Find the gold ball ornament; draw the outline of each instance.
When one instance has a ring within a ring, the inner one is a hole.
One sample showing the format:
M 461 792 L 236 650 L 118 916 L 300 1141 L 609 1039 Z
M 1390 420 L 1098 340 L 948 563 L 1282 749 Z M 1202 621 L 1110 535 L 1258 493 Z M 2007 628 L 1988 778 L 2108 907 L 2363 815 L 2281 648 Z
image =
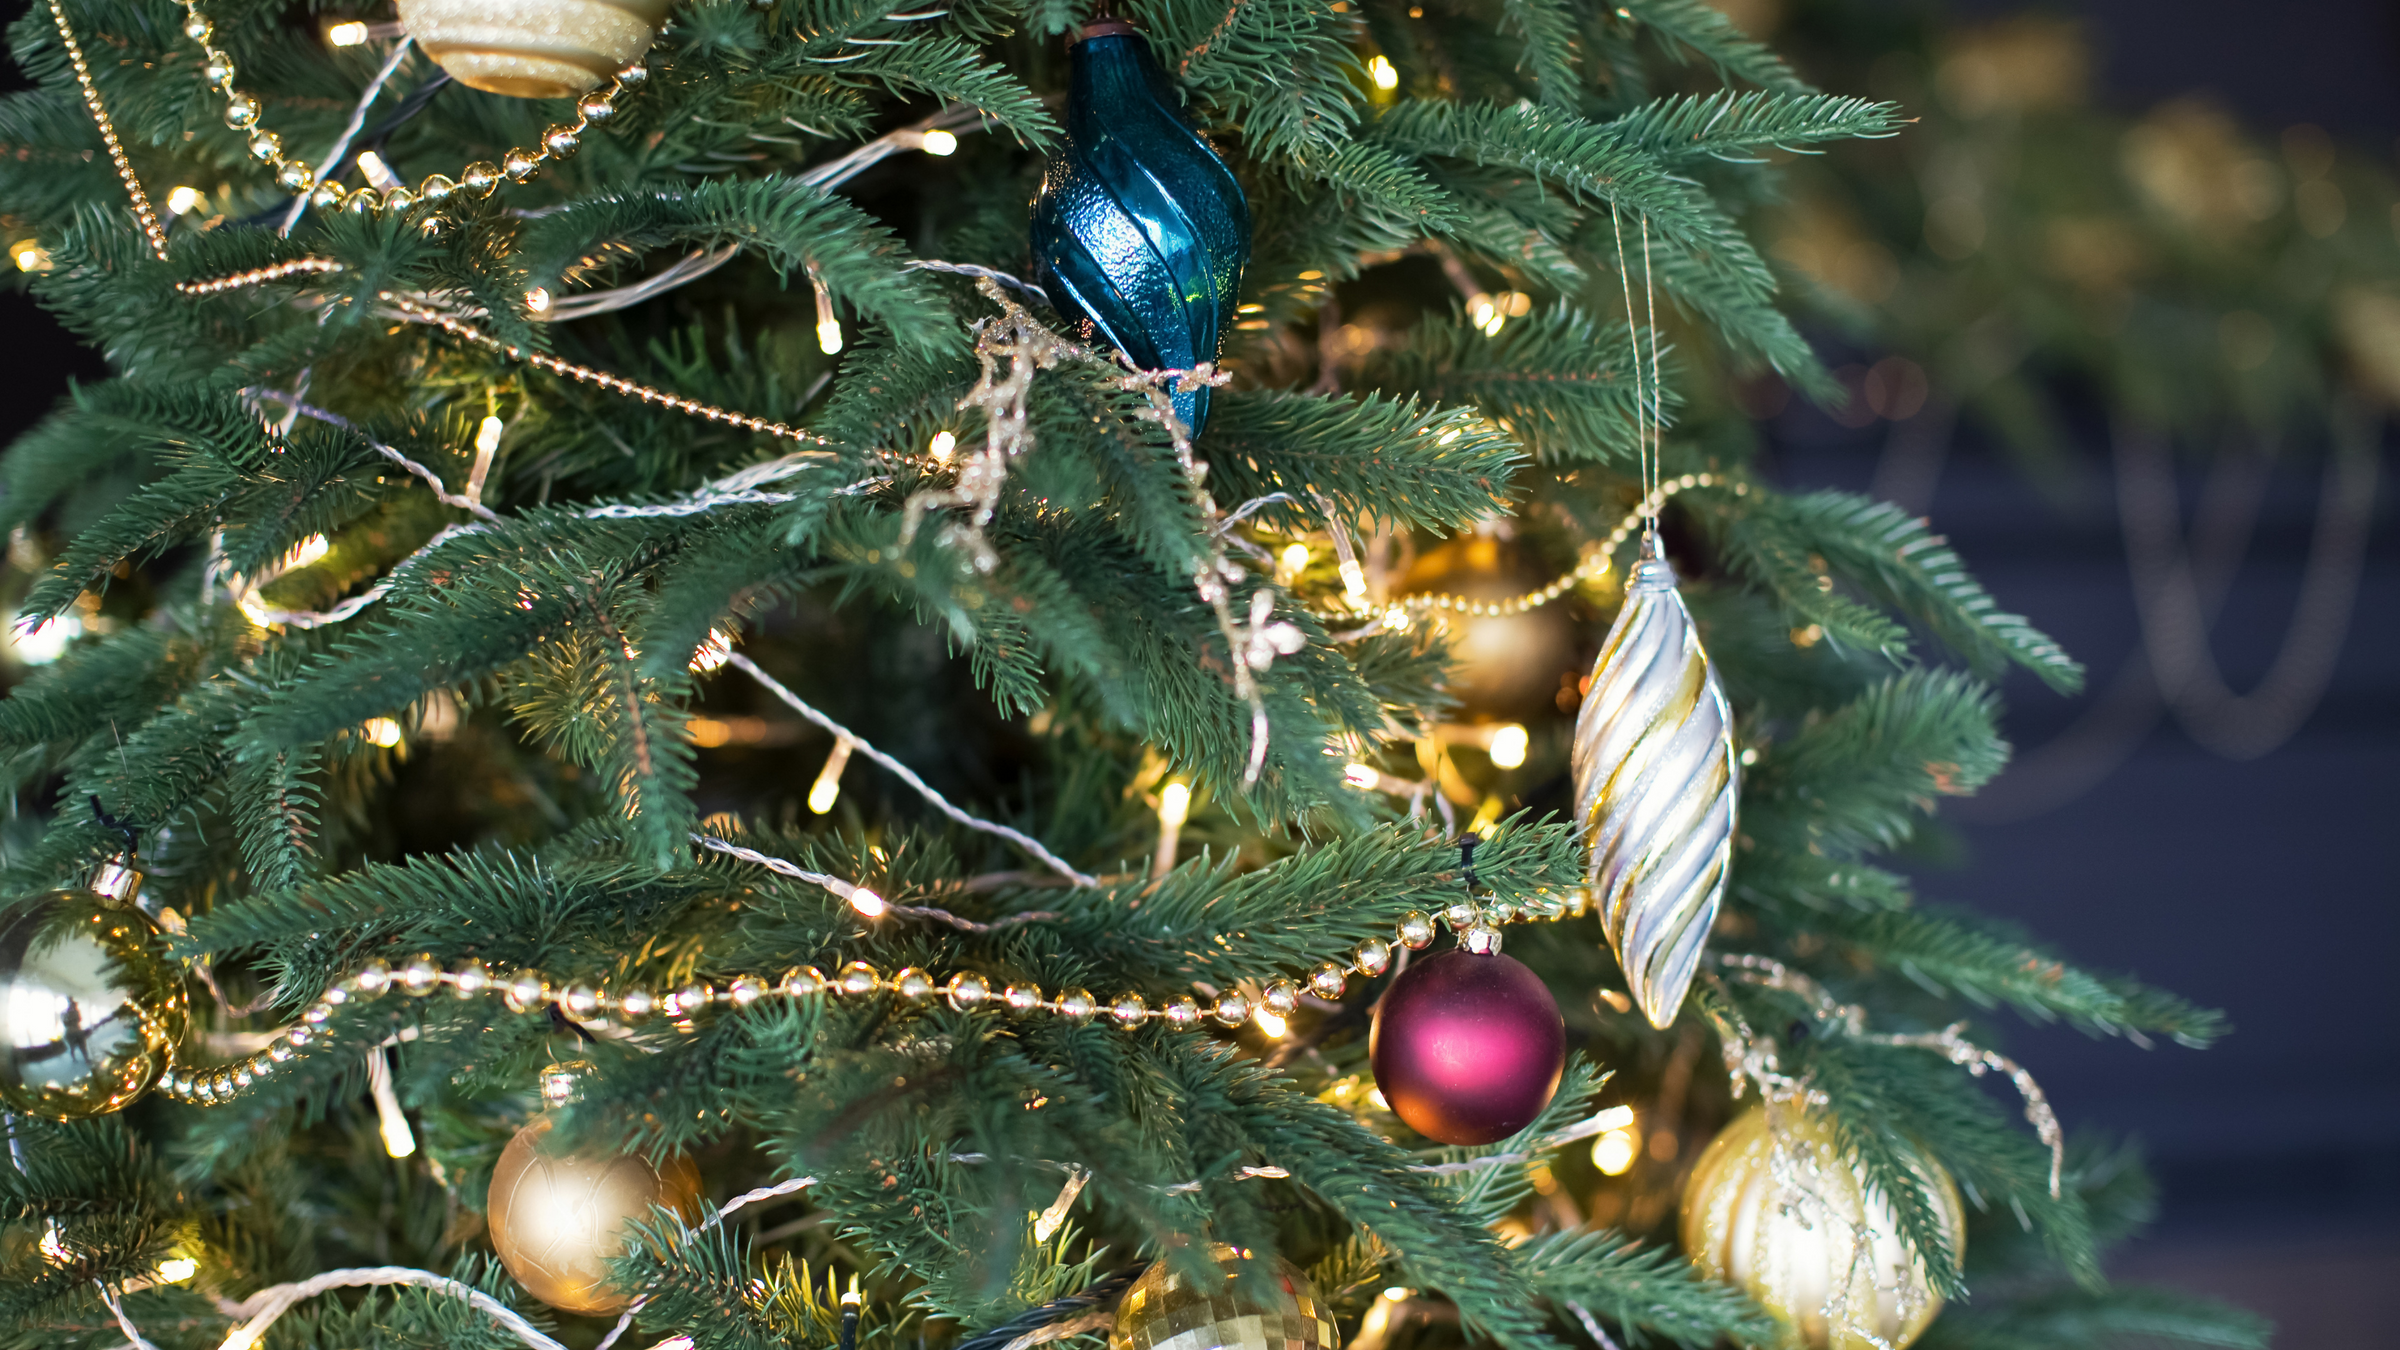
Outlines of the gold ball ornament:
M 1253 1260 L 1247 1251 L 1216 1243 L 1210 1252 L 1217 1262 L 1217 1274 L 1193 1280 L 1166 1261 L 1154 1262 L 1122 1297 L 1109 1337 L 1108 1350 L 1335 1350 L 1340 1341 L 1332 1317 L 1308 1279 L 1292 1264 L 1278 1257 L 1270 1267 L 1244 1270 Z
M 144 1093 L 167 1071 L 188 1024 L 188 1007 L 179 966 L 161 951 L 156 924 L 129 902 L 139 876 L 111 864 L 90 888 L 65 888 L 21 900 L 0 911 L 0 1108 L 63 1122 L 120 1110 Z
M 627 1248 L 629 1220 L 649 1218 L 654 1205 L 671 1209 L 688 1219 L 697 1213 L 698 1175 L 690 1160 L 679 1155 L 657 1170 L 639 1155 L 563 1152 L 544 1145 L 552 1120 L 540 1116 L 517 1133 L 495 1167 L 489 1192 L 488 1215 L 491 1240 L 507 1271 L 534 1297 L 565 1312 L 590 1315 L 621 1311 L 632 1299 L 609 1285 L 609 1261 Z
M 647 51 L 671 6 L 671 0 L 399 0 L 398 17 L 412 38 L 452 77 L 476 90 L 524 98 L 570 98 L 592 91 Z
M 1771 1103 L 1735 1119 L 1705 1149 L 1686 1185 L 1680 1211 L 1680 1240 L 1704 1275 L 1743 1289 L 1813 1350 L 1905 1350 L 1931 1323 L 1944 1302 L 1928 1281 L 1923 1263 L 1905 1243 L 1889 1201 L 1869 1188 L 1841 1153 L 1826 1117 L 1795 1103 Z M 1930 1190 L 1953 1254 L 1963 1253 L 1966 1219 L 1957 1189 L 1946 1172 L 1931 1163 Z

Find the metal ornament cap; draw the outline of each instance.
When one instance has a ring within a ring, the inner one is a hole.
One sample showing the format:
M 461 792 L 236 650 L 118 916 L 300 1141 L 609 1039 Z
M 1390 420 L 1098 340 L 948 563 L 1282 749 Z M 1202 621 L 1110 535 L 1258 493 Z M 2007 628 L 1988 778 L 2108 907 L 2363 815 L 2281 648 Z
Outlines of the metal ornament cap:
M 1377 1007 L 1370 1036 L 1370 1060 L 1377 1086 L 1399 1119 L 1426 1137 L 1450 1145 L 1480 1145 L 1506 1138 L 1529 1125 L 1554 1097 L 1565 1062 L 1565 1028 L 1558 1006 L 1541 979 L 1514 958 L 1454 948 L 1412 963 L 1392 984 Z
M 157 925 L 135 907 L 86 887 L 49 891 L 0 909 L 0 1108 L 64 1122 L 120 1110 L 146 1092 L 168 1070 L 188 1025 L 188 1006 L 180 968 L 160 950 Z M 103 884 L 125 884 L 123 877 L 103 877 Z
M 1050 161 L 1033 207 L 1031 239 L 1039 279 L 1062 314 L 1089 321 L 1095 333 L 1145 370 L 1186 369 L 1218 357 L 1223 334 L 1234 325 L 1241 277 L 1250 252 L 1251 219 L 1244 192 L 1222 160 L 1183 120 L 1180 99 L 1132 25 L 1105 18 L 1085 27 L 1072 49 L 1064 148 Z M 1204 387 L 1171 394 L 1175 412 L 1196 437 L 1208 418 L 1209 390 Z
M 1724 892 L 1735 833 L 1739 776 L 1730 708 L 1669 565 L 1648 536 L 1628 578 L 1625 601 L 1600 653 L 1577 720 L 1572 755 L 1576 815 L 1587 843 L 1587 882 L 1633 998 L 1655 1028 L 1671 1026 L 1688 991 Z

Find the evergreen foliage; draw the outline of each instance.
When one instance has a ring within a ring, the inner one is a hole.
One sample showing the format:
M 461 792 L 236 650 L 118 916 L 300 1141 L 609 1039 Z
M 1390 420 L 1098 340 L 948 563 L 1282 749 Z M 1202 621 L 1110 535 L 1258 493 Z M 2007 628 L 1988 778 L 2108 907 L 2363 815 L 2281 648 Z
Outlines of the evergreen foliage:
M 1903 1033 L 2005 1006 L 2102 1032 L 2206 1043 L 2217 1015 L 1914 900 L 1886 856 L 2006 762 L 1988 684 L 2010 662 L 2070 690 L 2081 668 L 1979 587 L 1930 527 L 1877 502 L 1779 493 L 1691 394 L 1758 365 L 1829 391 L 1742 219 L 1776 181 L 1768 153 L 1900 132 L 1902 109 L 1818 91 L 1700 0 L 1140 0 L 1126 8 L 1251 197 L 1258 244 L 1207 434 L 1186 448 L 1106 353 L 1073 350 L 1034 371 L 1018 436 L 978 377 L 1007 378 L 996 297 L 1028 269 L 1023 207 L 1060 136 L 1061 44 L 1088 6 L 984 0 L 907 12 L 845 0 L 681 4 L 618 117 L 535 181 L 425 217 L 306 212 L 292 230 L 162 0 L 69 0 L 98 86 L 144 185 L 198 185 L 161 261 L 144 249 L 45 9 L 10 33 L 35 89 L 0 102 L 0 203 L 49 261 L 31 290 L 111 363 L 0 459 L 0 519 L 41 562 L 16 619 L 75 618 L 85 635 L 0 702 L 11 894 L 74 880 L 135 827 L 200 1009 L 185 1062 L 222 1063 L 371 961 L 480 961 L 598 988 L 659 990 L 856 961 L 1170 1001 L 1304 972 L 1462 896 L 1457 814 L 1494 828 L 1474 866 L 1498 903 L 1554 901 L 1583 876 L 1563 783 L 1572 680 L 1521 773 L 1448 749 L 1440 729 L 1500 720 L 1449 678 L 1450 634 L 1385 614 L 1419 548 L 1512 545 L 1556 576 L 1639 496 L 1637 410 L 1654 360 L 1666 472 L 1712 475 L 1669 507 L 1665 531 L 1752 751 L 1720 950 L 1776 957 Z M 226 1301 L 337 1265 L 407 1264 L 448 1273 L 580 1348 L 602 1328 L 531 1305 L 481 1239 L 488 1174 L 554 1061 L 586 1065 L 560 1140 L 699 1158 L 712 1201 L 802 1175 L 813 1185 L 694 1227 L 657 1214 L 618 1266 L 642 1337 L 728 1347 L 840 1345 L 840 1283 L 864 1281 L 860 1347 L 948 1344 L 1151 1258 L 1194 1263 L 1210 1238 L 1310 1263 L 1347 1337 L 1386 1285 L 1456 1308 L 1449 1336 L 1553 1350 L 1603 1328 L 1626 1344 L 1771 1344 L 1774 1324 L 1633 1224 L 1588 1223 L 1560 1188 L 1605 1185 L 1552 1139 L 1621 1087 L 1580 1057 L 1544 1120 L 1488 1149 L 1429 1147 L 1368 1096 L 1364 1023 L 1384 980 L 1356 980 L 1273 1039 L 862 998 L 758 999 L 628 1038 L 451 997 L 346 1001 L 300 1056 L 228 1104 L 13 1126 L 21 1169 L 0 1168 L 0 1347 L 117 1344 L 104 1291 L 164 1350 L 222 1344 Z M 1938 1323 L 1929 1346 L 2263 1345 L 2244 1318 L 2101 1282 L 2132 1164 L 2084 1149 L 2054 1198 L 2045 1147 L 1940 1055 L 1831 1032 L 1782 1046 L 1946 1293 L 1964 1295 L 2021 1221 L 2042 1247 Z M 1579 1043 L 1655 1049 L 1811 1016 L 1791 994 L 1711 978 L 1667 1034 L 1603 1012 L 1622 984 L 1589 920 L 1511 929 L 1511 948 L 1553 981 Z M 381 54 L 329 45 L 297 8 L 203 5 L 288 146 L 331 146 Z M 531 143 L 565 106 L 474 94 L 410 58 L 358 145 L 419 176 Z M 704 655 L 714 631 L 975 814 L 1035 837 L 1099 883 L 1075 888 L 994 835 L 953 823 L 856 758 L 833 810 L 800 808 L 830 736 Z M 404 1287 L 316 1301 L 275 1324 L 270 1347 L 517 1344 L 460 1299 Z M 798 442 L 701 419 L 529 362 L 536 353 L 797 430 Z M 422 1151 L 396 1160 L 376 1140 L 363 1065 L 383 1047 Z M 925 505 L 991 437 L 1010 449 L 992 510 Z M 895 908 L 872 922 L 825 886 L 694 845 L 696 833 L 866 887 Z M 1964 1260 L 1942 1238 L 1921 1178 L 1938 1163 L 1980 1215 Z M 1253 660 L 1195 578 L 1215 576 L 1234 622 L 1289 624 L 1298 649 Z M 1562 604 L 1586 657 L 1620 597 L 1611 570 Z M 1169 779 L 1192 790 L 1180 861 L 1152 870 Z M 176 288 L 300 259 L 339 265 L 200 296 Z M 949 160 L 877 139 L 940 122 L 960 139 Z M 1071 1168 L 1090 1182 L 1065 1228 L 1033 1233 Z M 847 340 L 837 358 L 815 345 L 820 287 Z M 488 345 L 428 325 L 401 298 L 475 325 Z M 1350 601 L 1352 542 L 1379 603 Z M 1010 275 L 989 291 L 926 261 Z M 155 1278 L 171 1255 L 199 1263 L 191 1284 Z M 1416 788 L 1368 792 L 1352 765 Z

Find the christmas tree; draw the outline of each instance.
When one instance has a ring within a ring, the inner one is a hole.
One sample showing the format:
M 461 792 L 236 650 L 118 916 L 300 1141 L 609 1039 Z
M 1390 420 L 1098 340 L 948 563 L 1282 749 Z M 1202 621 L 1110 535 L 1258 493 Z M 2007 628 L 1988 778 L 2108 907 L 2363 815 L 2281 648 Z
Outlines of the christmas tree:
M 0 104 L 0 218 L 33 292 L 111 364 L 0 458 L 20 631 L 74 638 L 0 704 L 12 792 L 0 942 L 11 1160 L 0 1176 L 8 1345 L 958 1346 L 1308 1344 L 2042 1346 L 2265 1343 L 2240 1314 L 2105 1283 L 2098 1257 L 2148 1203 L 2128 1151 L 2070 1137 L 2000 1042 L 2008 1011 L 2118 1037 L 2207 1044 L 2219 1017 L 1915 897 L 1884 856 L 2006 762 L 1989 681 L 2012 667 L 2072 689 L 2075 662 L 1980 588 L 1930 524 L 1867 498 L 1778 492 L 1726 390 L 1761 373 L 1836 399 L 1748 231 L 1791 153 L 1906 133 L 1906 108 L 1819 90 L 1698 0 L 1040 5 L 407 3 L 393 16 L 201 0 L 54 0 L 10 35 L 38 89 Z

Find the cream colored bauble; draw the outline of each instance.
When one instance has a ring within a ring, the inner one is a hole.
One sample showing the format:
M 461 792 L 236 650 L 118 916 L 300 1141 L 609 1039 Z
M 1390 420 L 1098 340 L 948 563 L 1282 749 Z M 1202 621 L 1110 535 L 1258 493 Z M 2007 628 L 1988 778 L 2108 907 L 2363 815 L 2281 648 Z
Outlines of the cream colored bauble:
M 651 46 L 672 0 L 399 0 L 398 15 L 409 36 L 455 79 L 472 88 L 496 94 L 530 98 L 567 98 L 589 92 L 640 57 Z
M 655 1169 L 639 1155 L 570 1153 L 551 1150 L 543 1141 L 552 1123 L 544 1116 L 527 1125 L 512 1139 L 495 1168 L 489 1193 L 488 1216 L 492 1242 L 508 1272 L 537 1299 L 569 1313 L 598 1314 L 620 1311 L 631 1300 L 609 1286 L 609 1260 L 626 1249 L 629 1220 L 649 1218 L 653 1204 L 669 1208 L 689 1219 L 697 1210 L 698 1176 L 690 1160 L 676 1155 L 664 1169 Z
M 1681 1206 L 1680 1239 L 1704 1274 L 1743 1289 L 1814 1350 L 1903 1350 L 1923 1332 L 1943 1306 L 1921 1263 L 1902 1239 L 1889 1201 L 1869 1189 L 1840 1151 L 1824 1118 L 1796 1103 L 1773 1103 L 1737 1118 L 1705 1149 L 1687 1183 Z M 1954 1254 L 1964 1253 L 1964 1208 L 1952 1180 L 1936 1166 L 1930 1189 Z

